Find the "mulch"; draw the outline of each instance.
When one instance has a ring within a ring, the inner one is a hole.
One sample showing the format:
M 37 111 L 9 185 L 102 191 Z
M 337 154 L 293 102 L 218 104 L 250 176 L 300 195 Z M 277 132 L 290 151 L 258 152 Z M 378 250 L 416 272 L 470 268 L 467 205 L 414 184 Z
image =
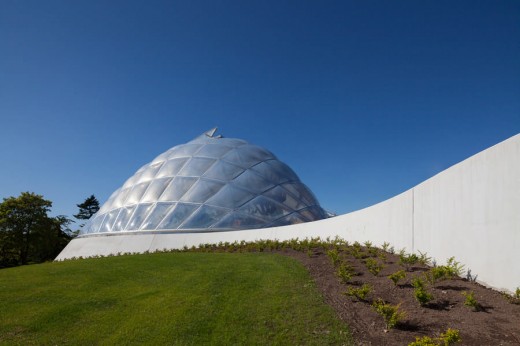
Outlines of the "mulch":
M 388 253 L 382 271 L 376 276 L 369 272 L 362 260 L 342 253 L 342 260 L 351 264 L 355 269 L 357 274 L 350 285 L 359 286 L 366 283 L 371 285 L 373 290 L 365 302 L 342 294 L 347 290 L 347 284 L 341 283 L 335 273 L 336 269 L 327 255 L 325 249 L 318 248 L 309 253 L 300 252 L 288 249 L 275 252 L 293 257 L 302 263 L 309 271 L 325 300 L 336 312 L 340 319 L 350 326 L 357 345 L 407 345 L 422 336 L 437 337 L 449 328 L 459 330 L 462 341 L 455 345 L 520 345 L 520 305 L 514 304 L 501 293 L 463 278 L 457 278 L 438 282 L 428 289 L 435 299 L 422 308 L 413 295 L 413 288 L 410 283 L 412 278 L 423 274 L 429 268 L 424 266 L 413 266 L 407 274 L 407 278 L 397 287 L 387 276 L 404 268 L 399 263 L 399 255 Z M 371 307 L 371 302 L 379 297 L 390 304 L 400 304 L 406 315 L 403 321 L 394 328 L 385 331 L 384 319 Z M 464 305 L 465 298 L 462 293 L 471 290 L 482 308 L 478 311 L 474 311 L 469 307 Z

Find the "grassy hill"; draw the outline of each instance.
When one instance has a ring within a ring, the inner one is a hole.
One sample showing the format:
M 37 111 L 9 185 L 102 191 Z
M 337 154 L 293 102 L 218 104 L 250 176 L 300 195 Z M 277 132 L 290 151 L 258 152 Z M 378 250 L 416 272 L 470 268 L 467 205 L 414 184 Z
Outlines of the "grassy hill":
M 54 344 L 87 345 L 98 344 L 167 344 L 190 345 L 213 344 L 352 344 L 351 337 L 347 326 L 336 318 L 331 308 L 324 304 L 309 275 L 299 263 L 290 258 L 272 254 L 250 253 L 166 253 L 160 254 L 139 255 L 50 263 L 0 270 L 0 344 Z

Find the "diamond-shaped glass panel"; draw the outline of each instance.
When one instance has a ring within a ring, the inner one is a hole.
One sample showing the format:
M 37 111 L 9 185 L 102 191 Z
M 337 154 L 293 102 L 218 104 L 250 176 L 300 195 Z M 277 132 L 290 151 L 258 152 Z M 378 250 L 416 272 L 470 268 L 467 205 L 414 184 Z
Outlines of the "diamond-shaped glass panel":
M 124 188 L 126 189 L 122 189 L 114 199 L 112 203 L 112 208 L 118 208 L 124 205 L 128 196 L 132 188 Z
M 188 157 L 189 157 L 195 154 L 202 146 L 201 144 L 183 144 L 185 145 L 180 145 L 175 147 L 171 149 L 169 156 L 169 158 Z
M 213 224 L 220 220 L 224 215 L 231 211 L 228 209 L 220 208 L 204 205 L 203 205 L 189 218 L 182 224 L 182 228 L 189 229 L 200 229 L 209 228 Z
M 247 170 L 237 177 L 233 182 L 237 186 L 259 194 L 268 189 L 274 186 L 274 184 L 261 177 L 261 176 L 250 170 Z
M 228 163 L 224 161 L 218 161 L 203 175 L 208 178 L 220 180 L 227 182 L 233 179 L 244 171 L 244 169 L 235 165 Z
M 171 182 L 172 178 L 159 178 L 161 179 L 156 179 L 152 181 L 141 200 L 143 202 L 154 202 L 158 200 L 160 196 L 164 191 L 169 184 Z
M 197 180 L 197 178 L 189 177 L 175 177 L 161 195 L 159 199 L 161 201 L 178 201 L 191 187 Z
M 296 183 L 290 183 L 282 184 L 282 186 L 294 195 L 294 196 L 307 205 L 310 206 L 317 203 L 315 198 L 312 193 L 308 190 L 306 186 L 299 182 L 294 182 Z
M 282 226 L 296 224 L 307 222 L 303 217 L 296 212 L 277 220 L 270 225 L 273 226 Z
M 153 179 L 163 164 L 164 163 L 156 163 L 158 164 L 151 165 L 145 170 L 143 172 L 139 179 L 135 182 L 140 183 L 149 181 Z
M 252 216 L 262 218 L 266 220 L 273 220 L 288 214 L 292 211 L 286 207 L 267 198 L 263 196 L 259 196 L 257 197 L 240 208 L 239 211 L 243 214 L 251 215 Z
M 256 195 L 246 190 L 235 187 L 233 184 L 226 184 L 222 189 L 206 202 L 206 204 L 211 205 L 234 209 L 239 207 L 248 201 L 255 197 Z
M 130 218 L 136 207 L 136 205 L 134 205 L 129 207 L 121 209 L 121 210 L 112 228 L 112 231 L 116 232 L 124 230 Z
M 157 178 L 166 177 L 172 177 L 178 174 L 178 173 L 183 167 L 188 160 L 190 158 L 179 158 L 177 159 L 172 159 L 165 162 L 159 171 L 156 176 Z
M 290 181 L 297 181 L 299 180 L 295 173 L 286 165 L 279 161 L 275 160 L 269 160 L 260 163 L 252 167 L 251 169 L 258 173 L 273 183 L 278 184 Z
M 192 158 L 181 170 L 177 175 L 184 176 L 191 176 L 198 177 L 204 174 L 212 164 L 214 164 L 216 160 L 207 158 Z
M 145 182 L 134 186 L 133 188 L 128 195 L 128 197 L 125 203 L 126 205 L 138 203 L 143 195 L 150 184 L 150 182 Z
M 159 230 L 177 229 L 179 225 L 197 209 L 200 205 L 192 204 L 187 204 L 179 203 L 172 209 L 170 209 L 166 217 L 162 221 L 157 228 Z
M 196 203 L 203 203 L 205 202 L 216 193 L 224 186 L 224 183 L 216 181 L 212 181 L 200 179 L 193 186 L 181 199 L 181 201 Z
M 112 232 L 112 226 L 120 210 L 118 209 L 116 209 L 107 214 L 107 215 L 104 220 L 103 223 L 100 228 L 100 232 Z
M 298 210 L 307 206 L 304 204 L 285 189 L 280 186 L 277 186 L 265 192 L 264 195 L 292 209 L 293 210 Z
M 212 227 L 212 228 L 235 229 L 243 229 L 260 228 L 265 224 L 265 220 L 258 218 L 253 217 L 248 215 L 236 213 L 230 213 Z
M 157 203 L 153 209 L 150 213 L 148 217 L 143 223 L 139 229 L 146 230 L 154 230 L 158 225 L 161 222 L 171 209 L 173 209 L 175 205 L 163 203 Z
M 207 144 L 198 151 L 196 156 L 199 157 L 218 158 L 220 157 L 232 149 L 232 148 L 227 146 L 215 144 Z
M 140 204 L 137 208 L 134 213 L 131 217 L 129 222 L 126 227 L 126 231 L 138 230 L 144 220 L 148 215 L 152 207 L 152 204 Z

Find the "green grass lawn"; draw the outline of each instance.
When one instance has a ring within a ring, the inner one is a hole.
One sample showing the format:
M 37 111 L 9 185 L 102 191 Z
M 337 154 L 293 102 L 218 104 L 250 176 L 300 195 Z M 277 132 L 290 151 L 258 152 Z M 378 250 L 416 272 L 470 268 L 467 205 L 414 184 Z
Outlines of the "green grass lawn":
M 0 344 L 53 344 L 87 345 L 100 344 L 174 344 L 185 345 L 218 344 L 226 345 L 233 344 L 352 344 L 349 328 L 336 318 L 331 308 L 324 303 L 306 270 L 293 259 L 275 254 L 177 253 L 138 255 L 50 263 L 0 270 Z

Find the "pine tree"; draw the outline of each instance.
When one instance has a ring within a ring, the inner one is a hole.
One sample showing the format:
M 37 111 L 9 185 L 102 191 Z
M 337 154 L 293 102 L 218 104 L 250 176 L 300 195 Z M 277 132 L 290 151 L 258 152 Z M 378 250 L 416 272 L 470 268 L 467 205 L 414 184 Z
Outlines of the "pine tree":
M 79 210 L 78 214 L 73 215 L 76 219 L 87 220 L 89 219 L 100 209 L 99 202 L 95 196 L 93 195 L 92 195 L 86 199 L 83 203 L 79 204 L 76 205 L 80 209 Z

